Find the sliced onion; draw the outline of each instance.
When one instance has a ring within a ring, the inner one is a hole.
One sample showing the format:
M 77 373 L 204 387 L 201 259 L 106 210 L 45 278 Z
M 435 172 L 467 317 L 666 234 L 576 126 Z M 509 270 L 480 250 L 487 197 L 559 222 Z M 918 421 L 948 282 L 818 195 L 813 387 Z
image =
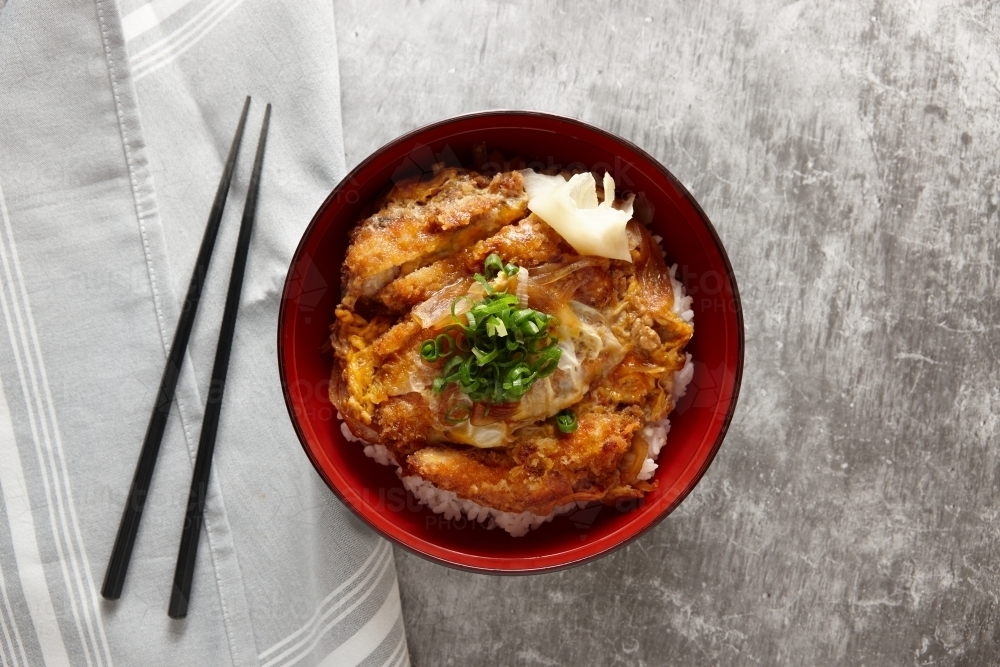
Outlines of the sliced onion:
M 669 271 L 666 265 L 659 246 L 644 225 L 631 221 L 628 226 L 640 235 L 639 256 L 635 261 L 636 279 L 640 288 L 640 293 L 648 311 L 656 320 L 662 323 L 668 321 L 674 300 L 673 290 Z
M 581 269 L 596 266 L 608 266 L 608 260 L 600 257 L 591 257 L 569 256 L 558 262 L 548 263 L 532 269 L 532 279 L 536 285 L 545 285 L 559 280 Z
M 622 478 L 626 483 L 635 481 L 641 471 L 644 462 L 648 454 L 649 447 L 647 443 L 642 437 L 638 435 L 633 436 L 632 445 L 629 452 L 626 453 L 622 460 Z
M 443 288 L 432 295 L 426 300 L 412 309 L 411 313 L 416 321 L 425 329 L 437 329 L 452 322 L 451 315 L 452 305 L 455 299 L 467 293 L 470 285 L 470 280 L 462 280 Z
M 586 276 L 578 274 L 580 270 L 595 267 L 607 267 L 608 259 L 592 257 L 582 257 L 566 263 L 547 264 L 532 270 L 527 289 L 529 302 L 532 308 L 548 314 L 555 314 L 567 304 L 586 280 Z
M 529 299 L 528 292 L 529 271 L 524 267 L 519 267 L 518 273 L 516 279 L 516 294 L 518 298 L 518 304 L 521 309 L 528 308 Z

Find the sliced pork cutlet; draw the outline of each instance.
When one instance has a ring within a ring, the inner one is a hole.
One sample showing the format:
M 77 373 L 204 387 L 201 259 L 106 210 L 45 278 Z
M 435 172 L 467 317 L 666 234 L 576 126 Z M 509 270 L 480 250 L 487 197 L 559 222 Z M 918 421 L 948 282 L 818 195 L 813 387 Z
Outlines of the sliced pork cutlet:
M 344 262 L 345 304 L 350 306 L 361 297 L 373 298 L 390 282 L 492 235 L 500 228 L 527 215 L 527 198 L 519 172 L 504 172 L 490 178 L 472 171 L 446 168 L 427 180 L 411 180 L 396 185 L 387 195 L 379 211 L 361 222 L 351 234 L 351 243 Z

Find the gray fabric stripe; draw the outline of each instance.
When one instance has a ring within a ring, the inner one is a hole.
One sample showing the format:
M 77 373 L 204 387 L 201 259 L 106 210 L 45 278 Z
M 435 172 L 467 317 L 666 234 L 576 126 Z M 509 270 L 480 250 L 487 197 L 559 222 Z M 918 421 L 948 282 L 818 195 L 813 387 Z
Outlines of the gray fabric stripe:
M 93 627 L 86 613 L 81 619 L 80 609 L 84 607 L 86 593 L 79 577 L 79 567 L 69 533 L 62 490 L 52 477 L 54 473 L 49 467 L 53 462 L 51 425 L 46 418 L 51 415 L 51 405 L 46 405 L 38 383 L 44 380 L 44 368 L 40 364 L 40 351 L 33 347 L 29 332 L 34 335 L 34 327 L 24 286 L 20 274 L 10 221 L 3 190 L 0 183 L 0 262 L 3 268 L 3 289 L 0 298 L 24 402 L 23 407 L 26 413 L 45 498 L 41 503 L 31 503 L 34 507 L 42 506 L 47 508 L 51 533 L 39 533 L 36 539 L 44 544 L 45 537 L 51 536 L 57 554 L 66 596 L 71 611 L 81 650 L 87 665 L 91 665 L 89 641 L 93 641 Z M 61 640 L 45 644 L 58 654 L 67 649 Z M 60 594 L 58 589 L 49 588 L 48 594 L 54 605 Z M 31 456 L 20 456 L 21 466 L 31 461 Z M 13 406 L 8 412 L 12 416 L 20 412 Z M 33 522 L 35 531 L 42 526 Z M 71 576 L 67 564 L 75 571 Z M 66 552 L 70 557 L 67 563 Z
M 321 602 L 304 625 L 284 639 L 261 653 L 258 658 L 261 663 L 268 663 L 275 660 L 295 646 L 313 636 L 329 613 L 338 608 L 363 585 L 366 575 L 374 571 L 390 549 L 388 543 L 382 543 L 376 548 L 365 562 L 360 565 L 356 571 Z
M 42 555 L 45 551 L 37 538 L 32 506 L 38 505 L 29 498 L 29 488 L 21 465 L 25 457 L 19 452 L 15 421 L 7 400 L 4 378 L 16 375 L 3 367 L 12 356 L 2 355 L 0 359 L 0 444 L 4 449 L 5 477 L 0 482 L 0 504 L 3 510 L 4 530 L 0 531 L 0 568 L 16 576 L 4 577 L 4 606 L 10 603 L 15 632 L 22 637 L 22 648 L 33 656 L 36 663 L 48 658 L 52 661 L 67 660 L 67 649 L 62 638 L 65 632 L 55 616 L 56 602 L 53 598 L 43 564 L 47 560 Z M 3 307 L 4 318 L 9 327 L 9 309 L 7 305 L 6 280 L 0 283 L 0 303 Z M 34 625 L 39 621 L 43 624 L 40 630 L 46 639 L 44 648 Z M 28 625 L 22 633 L 17 626 L 18 617 Z M 0 331 L 0 341 L 10 329 L 4 326 Z
M 183 34 L 188 32 L 218 5 L 220 0 L 191 0 L 168 16 L 159 16 L 157 25 L 135 36 L 129 40 L 129 50 L 131 57 L 143 60 L 154 57 L 170 44 L 172 40 Z M 137 2 L 127 10 L 122 5 L 122 16 L 126 18 L 130 12 L 138 10 L 143 11 L 151 2 Z
M 331 630 L 342 624 L 353 631 L 362 626 L 383 601 L 386 595 L 385 591 L 378 592 L 394 581 L 394 568 L 391 550 L 388 545 L 384 545 L 377 559 L 359 580 L 340 597 L 325 606 L 322 613 L 311 627 L 309 631 L 267 661 L 262 663 L 262 667 L 289 667 L 312 655 L 322 655 L 331 651 L 336 645 L 326 648 L 323 640 L 329 640 Z M 386 577 L 391 572 L 393 577 Z
M 10 654 L 11 664 L 25 667 L 40 663 L 42 654 L 31 618 L 31 613 L 21 585 L 9 529 L 10 524 L 2 491 L 4 483 L 0 478 L 0 578 L 2 578 L 3 598 L 0 602 L 0 615 L 4 620 L 11 643 Z
M 351 629 L 351 634 L 318 664 L 322 667 L 354 667 L 360 664 L 384 642 L 386 636 L 390 634 L 399 621 L 401 609 L 395 577 L 391 576 L 387 591 L 380 595 L 381 604 L 366 614 L 361 625 Z
M 400 616 L 389 633 L 382 642 L 364 661 L 360 663 L 359 667 L 394 667 L 400 664 L 408 664 L 408 658 L 405 634 L 402 617 Z
M 73 500 L 62 440 L 49 383 L 48 376 L 18 255 L 17 247 L 9 214 L 4 210 L 0 247 L 4 262 L 5 277 L 13 282 L 11 305 L 17 319 L 22 358 L 27 369 L 32 401 L 25 397 L 30 419 L 36 420 L 41 434 L 41 440 L 34 436 L 40 467 L 52 518 L 51 497 L 55 497 L 55 518 L 52 523 L 57 549 L 64 566 L 63 574 L 69 594 L 70 606 L 75 617 L 87 664 L 91 665 L 91 652 L 96 666 L 110 665 L 110 656 L 97 605 L 96 594 Z M 67 572 L 64 553 L 69 555 Z M 0 200 L 4 194 L 0 188 Z
M 176 30 L 146 49 L 137 52 L 130 60 L 133 76 L 138 80 L 167 65 L 195 45 L 245 0 L 213 0 L 204 7 Z
M 0 556 L 0 619 L 3 625 L 3 637 L 6 647 L 7 664 L 27 666 L 28 662 L 25 646 L 11 599 L 13 591 L 9 590 L 4 570 L 3 558 Z M 8 551 L 7 545 L 3 544 L 0 554 L 13 553 L 13 544 Z M 6 507 L 3 501 L 3 495 L 0 491 L 0 507 L 6 515 Z M 4 393 L 0 386 L 0 394 Z M 2 480 L 0 480 L 0 487 L 2 487 Z M 9 518 L 5 525 L 9 525 Z M 6 533 L 0 533 L 6 537 Z
M 0 567 L 0 598 L 0 660 L 4 666 L 17 664 L 16 657 L 17 648 L 15 645 L 15 640 L 13 631 L 17 626 L 11 627 L 13 624 L 12 614 L 9 610 L 8 598 L 5 583 L 2 572 L 2 567 Z

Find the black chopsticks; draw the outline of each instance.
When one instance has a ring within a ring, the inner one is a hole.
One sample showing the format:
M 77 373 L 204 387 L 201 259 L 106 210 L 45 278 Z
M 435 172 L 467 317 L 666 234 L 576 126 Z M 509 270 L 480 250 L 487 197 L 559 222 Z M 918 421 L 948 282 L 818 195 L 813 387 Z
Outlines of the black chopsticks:
M 241 142 L 250 103 L 249 95 L 245 101 L 235 135 L 232 142 L 208 220 L 199 252 L 161 381 L 155 406 L 150 419 L 125 506 L 101 591 L 103 598 L 115 600 L 120 597 L 134 544 L 137 534 L 167 419 L 174 398 L 177 382 L 221 221 Z
M 270 103 L 266 107 L 244 209 L 219 337 L 189 496 L 187 511 L 180 544 L 168 612 L 170 618 L 184 618 L 187 612 L 210 472 L 232 344 L 254 219 L 271 108 Z
M 161 382 L 156 404 L 149 423 L 101 591 L 105 599 L 114 600 L 120 597 L 165 427 L 220 224 L 239 150 L 251 99 L 247 96 L 216 195 Z M 184 618 L 187 613 L 197 549 L 202 523 L 214 449 L 252 230 L 255 218 L 264 153 L 272 105 L 267 104 L 262 125 L 242 218 L 205 409 L 168 611 L 170 618 Z

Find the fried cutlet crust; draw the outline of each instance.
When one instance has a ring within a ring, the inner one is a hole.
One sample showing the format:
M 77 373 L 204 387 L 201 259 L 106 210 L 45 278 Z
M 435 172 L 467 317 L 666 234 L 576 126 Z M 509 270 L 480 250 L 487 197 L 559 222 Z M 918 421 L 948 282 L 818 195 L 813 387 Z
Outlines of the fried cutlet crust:
M 529 269 L 542 263 L 554 261 L 571 250 L 559 234 L 534 214 L 529 214 L 526 218 L 503 227 L 497 233 L 462 250 L 451 257 L 440 260 L 392 281 L 378 295 L 378 300 L 395 312 L 404 312 L 427 299 L 437 291 L 463 277 L 471 275 L 480 270 L 487 256 L 495 252 L 506 261 Z
M 523 217 L 527 210 L 527 197 L 523 189 L 523 179 L 518 172 L 504 172 L 489 178 L 474 172 L 446 167 L 428 180 L 407 181 L 396 185 L 386 196 L 378 212 L 364 220 L 352 231 L 349 248 L 344 263 L 345 302 L 364 297 L 371 298 L 393 280 L 438 260 L 493 234 L 502 227 Z
M 547 515 L 558 505 L 574 501 L 601 500 L 610 495 L 616 500 L 623 497 L 641 497 L 642 490 L 623 481 L 619 467 L 632 446 L 632 437 L 642 426 L 641 411 L 636 408 L 627 408 L 621 411 L 594 411 L 580 416 L 578 428 L 573 434 L 542 436 L 518 441 L 508 450 L 458 449 L 432 446 L 420 449 L 405 459 L 404 474 L 416 474 L 442 488 L 482 505 L 508 512 L 529 511 L 539 515 Z

